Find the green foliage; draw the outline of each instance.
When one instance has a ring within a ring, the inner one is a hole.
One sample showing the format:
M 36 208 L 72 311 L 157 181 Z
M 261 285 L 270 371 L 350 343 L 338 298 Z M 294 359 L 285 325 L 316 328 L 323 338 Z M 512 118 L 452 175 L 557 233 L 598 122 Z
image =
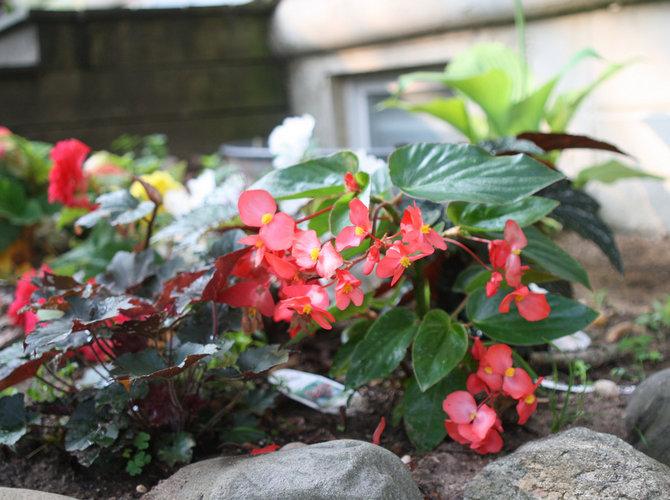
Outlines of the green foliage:
M 588 183 L 595 181 L 607 184 L 611 184 L 623 179 L 636 178 L 662 180 L 663 178 L 655 175 L 649 174 L 613 159 L 602 163 L 588 167 L 580 171 L 573 183 L 575 187 L 581 188 Z
M 502 231 L 506 221 L 510 219 L 515 220 L 520 227 L 525 227 L 541 220 L 551 212 L 559 205 L 558 201 L 535 196 L 531 196 L 515 203 L 500 205 L 490 205 L 475 203 L 454 202 L 449 204 L 447 212 L 453 223 L 473 232 L 492 231 Z
M 495 157 L 480 148 L 465 144 L 430 144 L 422 143 L 397 149 L 389 158 L 389 165 L 391 178 L 395 186 L 410 196 L 435 202 L 456 201 L 464 201 L 477 203 L 500 204 L 514 203 L 561 179 L 562 175 L 523 155 Z
M 158 458 L 172 468 L 178 463 L 189 463 L 192 457 L 193 449 L 196 443 L 191 434 L 186 432 L 180 432 L 169 435 L 164 441 L 158 451 Z
M 499 314 L 498 307 L 502 299 L 510 289 L 500 291 L 490 299 L 486 298 L 484 290 L 479 289 L 469 296 L 466 310 L 468 316 L 476 326 L 494 340 L 512 345 L 535 345 L 546 344 L 556 339 L 573 333 L 587 326 L 597 317 L 597 313 L 579 302 L 557 295 L 550 294 L 547 299 L 551 307 L 551 313 L 549 317 L 543 320 L 535 322 L 529 322 L 522 318 L 514 308 L 507 314 Z
M 24 394 L 15 394 L 10 396 L 0 397 L 0 445 L 13 446 L 27 431 L 27 417 L 24 405 Z
M 636 320 L 637 323 L 655 331 L 659 331 L 665 328 L 670 328 L 670 294 L 663 299 L 654 301 L 652 305 L 652 310 L 639 316 Z

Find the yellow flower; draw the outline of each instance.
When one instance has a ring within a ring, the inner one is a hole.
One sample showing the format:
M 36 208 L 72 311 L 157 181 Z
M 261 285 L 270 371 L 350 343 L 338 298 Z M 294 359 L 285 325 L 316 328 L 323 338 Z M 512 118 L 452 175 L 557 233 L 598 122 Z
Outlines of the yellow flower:
M 144 175 L 140 177 L 143 181 L 154 187 L 163 197 L 168 191 L 179 190 L 185 190 L 184 186 L 173 178 L 169 173 L 165 171 L 158 170 L 150 174 Z M 137 181 L 130 186 L 130 193 L 136 198 L 143 200 L 149 200 L 144 187 Z

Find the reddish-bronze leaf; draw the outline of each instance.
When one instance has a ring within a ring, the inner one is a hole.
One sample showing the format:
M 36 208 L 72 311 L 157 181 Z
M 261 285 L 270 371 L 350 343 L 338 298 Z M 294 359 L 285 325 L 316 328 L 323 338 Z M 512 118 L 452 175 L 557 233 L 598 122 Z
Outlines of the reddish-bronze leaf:
M 526 132 L 517 136 L 518 139 L 531 141 L 539 147 L 546 151 L 570 149 L 593 149 L 609 151 L 628 156 L 630 156 L 612 144 L 581 135 L 574 135 L 562 133 L 552 133 Z

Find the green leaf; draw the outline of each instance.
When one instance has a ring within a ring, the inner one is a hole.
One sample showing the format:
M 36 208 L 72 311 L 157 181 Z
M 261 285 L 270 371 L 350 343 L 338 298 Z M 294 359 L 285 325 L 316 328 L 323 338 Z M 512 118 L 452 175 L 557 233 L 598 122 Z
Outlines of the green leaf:
M 347 342 L 342 344 L 333 359 L 331 368 L 329 372 L 332 377 L 337 377 L 345 375 L 350 366 L 351 358 L 356 347 L 364 337 L 373 321 L 366 319 L 360 319 L 353 323 L 344 330 L 342 334 L 343 340 L 346 336 Z
M 598 315 L 595 311 L 576 301 L 557 295 L 548 294 L 547 299 L 551 307 L 551 312 L 548 318 L 535 322 L 529 322 L 521 317 L 514 305 L 508 314 L 499 314 L 498 307 L 503 298 L 511 289 L 502 290 L 490 299 L 486 297 L 484 290 L 478 289 L 469 297 L 466 307 L 468 318 L 473 322 L 475 326 L 483 331 L 494 340 L 514 345 L 538 345 L 548 343 L 556 339 L 573 333 L 589 325 Z
M 635 178 L 639 178 L 659 180 L 663 180 L 663 177 L 650 174 L 622 163 L 617 160 L 609 160 L 609 161 L 588 167 L 580 171 L 576 178 L 573 181 L 573 185 L 577 188 L 582 188 L 589 182 L 595 181 L 607 184 L 616 182 L 622 179 Z
M 539 130 L 542 119 L 545 113 L 545 108 L 550 95 L 558 82 L 559 78 L 557 77 L 550 80 L 522 100 L 513 104 L 510 110 L 509 122 L 506 126 L 504 131 L 505 135 L 516 135 L 522 132 Z
M 329 214 L 329 227 L 332 235 L 336 235 L 340 233 L 344 227 L 351 225 L 349 214 L 349 202 L 355 197 L 355 193 L 346 193 L 337 200 Z
M 0 177 L 0 216 L 6 217 L 12 223 L 18 225 L 28 225 L 39 221 L 44 215 L 37 200 L 28 198 L 23 183 L 15 179 L 7 177 Z
M 408 347 L 416 332 L 416 316 L 413 311 L 402 308 L 394 308 L 379 316 L 371 326 L 364 338 L 356 347 L 353 353 L 346 379 L 346 386 L 351 387 L 358 387 L 374 379 L 388 376 L 398 366 L 405 356 Z
M 452 287 L 453 292 L 468 294 L 479 288 L 483 288 L 491 276 L 491 272 L 480 265 L 471 265 L 459 273 Z
M 402 191 L 412 197 L 427 199 L 434 202 L 463 201 L 479 203 L 499 204 L 514 203 L 563 178 L 563 175 L 524 155 L 494 157 L 481 148 L 466 144 L 440 144 L 420 143 L 398 149 L 390 156 L 389 163 L 392 182 Z
M 17 240 L 21 233 L 21 227 L 10 223 L 8 221 L 0 220 L 0 252 L 4 251 L 8 247 Z
M 158 452 L 159 459 L 171 467 L 172 467 L 178 463 L 182 463 L 186 464 L 190 462 L 192 458 L 193 450 L 196 444 L 195 440 L 191 434 L 186 432 L 177 432 L 169 436 Z
M 288 362 L 288 351 L 280 348 L 279 345 L 272 344 L 270 345 L 248 349 L 239 356 L 237 363 L 239 368 L 242 373 L 246 372 L 259 373 L 263 372 L 277 365 Z
M 24 404 L 24 395 L 20 393 L 11 396 L 7 396 L 0 398 L 0 445 L 13 446 L 27 432 L 26 415 Z
M 402 405 L 404 416 L 404 425 L 408 436 L 413 444 L 421 451 L 428 451 L 436 447 L 446 437 L 446 431 L 444 425 L 446 415 L 442 409 L 442 404 L 446 396 L 452 392 L 464 389 L 466 377 L 464 373 L 458 370 L 454 370 L 446 377 L 426 391 L 422 392 L 417 381 L 413 377 L 409 382 L 404 395 Z
M 264 189 L 271 193 L 276 199 L 285 199 L 308 198 L 337 195 L 344 193 L 344 176 L 348 171 L 356 173 L 358 166 L 358 160 L 355 154 L 349 151 L 344 151 L 330 156 L 311 160 L 287 168 L 274 170 L 264 176 L 253 185 L 250 189 Z
M 569 181 L 565 180 L 555 184 L 544 190 L 542 194 L 547 197 L 558 200 L 561 204 L 551 213 L 551 217 L 559 221 L 566 228 L 574 231 L 582 237 L 594 242 L 608 258 L 613 266 L 621 273 L 623 273 L 623 263 L 612 231 L 609 227 L 598 215 L 600 207 L 595 199 L 583 191 L 574 189 Z
M 453 202 L 448 205 L 447 214 L 454 224 L 472 231 L 502 231 L 508 219 L 515 220 L 521 227 L 525 227 L 541 220 L 560 204 L 555 200 L 534 196 L 532 196 L 517 202 L 504 205 L 497 205 L 477 204 L 461 202 Z
M 414 342 L 412 350 L 412 359 L 415 376 L 420 388 L 424 392 L 448 375 L 458 364 L 466 353 L 468 344 L 467 333 L 465 329 L 461 324 L 453 322 L 445 311 L 438 309 L 433 309 L 425 315 L 419 327 L 417 336 Z
M 97 209 L 85 215 L 77 220 L 75 224 L 77 226 L 89 228 L 94 226 L 102 220 L 109 220 L 109 224 L 113 226 L 128 224 L 142 219 L 150 214 L 154 208 L 154 203 L 150 201 L 145 201 L 141 202 L 132 196 L 128 190 L 120 190 L 101 195 L 96 199 Z
M 524 231 L 528 241 L 527 247 L 523 249 L 522 255 L 540 266 L 545 270 L 563 279 L 580 283 L 590 289 L 591 287 L 588 276 L 581 264 L 555 244 L 552 240 L 543 234 L 534 227 L 527 227 Z
M 477 138 L 475 133 L 471 125 L 469 116 L 465 102 L 461 97 L 451 97 L 449 98 L 438 98 L 422 103 L 412 103 L 394 98 L 389 99 L 382 104 L 386 107 L 393 107 L 405 110 L 411 112 L 425 113 L 431 115 L 448 123 L 460 132 L 472 142 L 476 142 Z

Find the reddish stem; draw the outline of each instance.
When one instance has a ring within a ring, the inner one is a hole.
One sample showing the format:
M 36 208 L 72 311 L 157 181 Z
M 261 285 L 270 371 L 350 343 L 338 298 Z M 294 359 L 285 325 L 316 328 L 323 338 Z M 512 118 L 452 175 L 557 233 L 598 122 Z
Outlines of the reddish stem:
M 296 223 L 297 224 L 304 222 L 320 215 L 324 213 L 326 213 L 332 210 L 334 206 L 335 205 L 331 205 L 331 206 L 325 208 L 317 211 L 300 219 L 297 220 Z
M 465 251 L 477 261 L 481 265 L 488 270 L 491 271 L 492 269 L 485 263 L 471 250 L 467 246 L 456 240 L 449 238 L 444 238 L 445 242 L 451 243 L 457 246 Z

